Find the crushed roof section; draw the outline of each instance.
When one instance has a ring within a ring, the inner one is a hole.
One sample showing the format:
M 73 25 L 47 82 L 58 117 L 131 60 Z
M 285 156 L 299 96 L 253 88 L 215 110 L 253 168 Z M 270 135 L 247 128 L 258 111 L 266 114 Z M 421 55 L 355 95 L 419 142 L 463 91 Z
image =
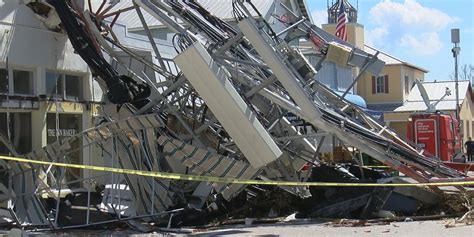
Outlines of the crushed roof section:
M 297 0 L 298 5 L 301 11 L 301 14 L 311 22 L 313 23 L 313 20 L 311 16 L 310 17 L 310 13 L 307 2 L 306 0 Z
M 445 97 L 442 101 L 437 104 L 436 109 L 439 110 L 456 110 L 456 104 L 455 81 L 443 81 L 441 82 L 424 82 L 422 83 L 427 93 L 430 98 L 430 102 L 434 103 L 444 96 L 446 92 L 446 88 L 449 88 L 451 91 L 451 95 Z M 395 108 L 395 112 L 424 111 L 427 109 L 419 90 L 418 86 L 414 86 L 411 90 L 406 102 L 401 106 L 396 109 Z M 459 105 L 461 105 L 465 99 L 468 94 L 472 92 L 469 81 L 459 81 L 458 85 L 459 91 Z
M 197 0 L 198 3 L 210 12 L 215 16 L 223 20 L 228 20 L 234 18 L 232 14 L 233 10 L 232 4 L 232 0 Z M 144 28 L 139 18 L 134 9 L 129 11 L 122 12 L 118 18 L 118 22 L 120 22 L 127 26 L 129 30 L 136 30 Z M 257 1 L 251 1 L 264 17 L 273 9 L 274 0 L 259 0 Z M 149 27 L 152 28 L 162 27 L 163 25 L 160 21 L 149 14 L 145 11 L 142 10 L 143 15 Z M 115 11 L 133 6 L 133 1 L 121 1 L 114 6 L 109 12 L 110 13 Z M 102 1 L 92 1 L 93 9 L 95 12 L 98 9 Z M 259 16 L 256 12 L 249 8 L 250 12 L 254 17 Z M 298 0 L 303 1 L 305 0 Z

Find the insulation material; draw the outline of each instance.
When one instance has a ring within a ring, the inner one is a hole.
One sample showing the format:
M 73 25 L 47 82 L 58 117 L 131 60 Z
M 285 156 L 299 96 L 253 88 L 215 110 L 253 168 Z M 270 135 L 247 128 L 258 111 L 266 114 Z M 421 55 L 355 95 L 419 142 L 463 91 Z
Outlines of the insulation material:
M 351 54 L 351 48 L 335 42 L 330 42 L 328 45 L 328 51 L 326 56 L 326 60 L 333 62 L 339 65 L 340 66 L 346 66 L 350 58 Z
M 166 136 L 162 136 L 158 138 L 158 143 L 163 146 L 163 149 L 166 154 L 167 159 L 176 159 L 181 161 L 183 165 L 189 168 L 192 173 L 205 176 L 212 176 L 243 179 L 255 179 L 261 172 L 261 170 L 254 169 L 249 163 L 237 160 L 211 152 Z M 221 193 L 226 200 L 230 200 L 240 192 L 245 186 L 236 184 L 219 184 L 215 183 L 213 186 L 217 192 Z

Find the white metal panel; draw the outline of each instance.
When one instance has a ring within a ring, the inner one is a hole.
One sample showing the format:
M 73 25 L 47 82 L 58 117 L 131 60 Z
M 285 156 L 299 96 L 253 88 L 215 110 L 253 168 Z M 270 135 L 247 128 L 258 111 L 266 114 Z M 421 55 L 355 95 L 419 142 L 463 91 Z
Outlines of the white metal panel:
M 192 174 L 207 175 L 219 177 L 224 177 L 242 179 L 253 179 L 261 173 L 261 169 L 254 169 L 245 161 L 238 161 L 228 157 L 220 155 L 204 149 L 201 149 L 197 147 L 169 137 L 161 136 L 157 140 L 158 144 L 162 145 L 165 152 L 167 161 L 175 160 L 187 167 Z M 222 194 L 225 199 L 228 200 L 237 195 L 245 186 L 239 184 L 209 183 L 217 192 Z
M 412 102 L 408 101 L 403 104 L 403 105 L 399 107 L 394 110 L 396 112 L 404 112 L 421 111 L 425 111 L 427 108 L 424 102 L 418 101 Z M 436 110 L 444 111 L 447 110 L 455 110 L 456 106 L 456 101 L 450 100 L 448 101 L 442 101 L 436 105 Z
M 288 71 L 288 67 L 277 57 L 274 50 L 261 36 L 256 26 L 248 19 L 243 19 L 238 25 L 242 32 L 254 47 L 263 59 L 269 66 L 277 77 L 277 78 L 288 92 L 309 120 L 307 121 L 319 120 L 321 113 L 309 98 L 311 98 L 307 92 L 303 88 L 292 73 Z
M 196 1 L 204 8 L 210 12 L 215 16 L 221 19 L 226 20 L 233 19 L 232 10 L 232 0 L 219 0 L 217 1 L 201 0 Z M 119 18 L 119 22 L 125 24 L 130 28 L 135 30 L 139 29 L 143 29 L 142 23 L 136 13 L 132 10 L 133 11 L 126 11 L 121 13 Z M 260 12 L 261 14 L 266 15 L 271 11 L 274 0 L 259 0 L 257 1 L 253 1 L 253 3 Z M 145 19 L 149 27 L 158 27 L 163 26 L 163 23 L 161 22 L 146 11 L 142 11 Z M 129 0 L 127 1 L 119 1 L 109 12 L 117 11 L 118 10 L 133 6 L 133 2 Z M 91 1 L 92 5 L 94 11 L 96 11 L 102 3 L 102 1 Z M 259 15 L 252 9 L 248 9 L 254 17 Z M 109 6 L 107 3 L 106 5 L 102 10 Z M 112 20 L 113 17 L 111 17 L 107 20 Z
M 426 91 L 428 95 L 431 102 L 437 101 L 438 100 L 445 95 L 447 87 L 451 90 L 451 95 L 444 97 L 443 101 L 455 100 L 455 81 L 443 81 L 441 82 L 423 82 L 422 84 Z M 458 81 L 459 91 L 459 99 L 461 104 L 467 94 L 467 92 L 469 85 L 469 81 Z M 418 86 L 414 86 L 411 90 L 409 95 L 406 101 L 419 101 L 423 102 L 421 94 L 418 88 Z
M 262 58 L 270 68 L 298 106 L 301 111 L 292 111 L 292 108 L 286 108 L 321 130 L 335 135 L 344 143 L 355 146 L 365 153 L 392 167 L 400 167 L 401 163 L 397 160 L 388 158 L 384 149 L 367 140 L 363 139 L 353 133 L 347 132 L 339 126 L 327 123 L 322 119 L 321 111 L 316 106 L 310 99 L 312 97 L 302 87 L 295 75 L 291 73 L 278 54 L 272 46 L 267 41 L 272 40 L 267 37 L 262 36 L 256 26 L 247 18 L 240 22 L 238 26 Z M 426 182 L 426 178 L 413 172 L 412 177 L 421 182 Z M 342 121 L 355 125 L 356 124 L 347 118 Z M 372 70 L 378 70 L 379 66 L 375 66 Z
M 455 93 L 455 81 L 444 81 L 442 82 L 424 82 L 422 83 L 429 97 L 431 103 L 436 103 L 440 98 L 444 96 L 446 92 L 446 88 L 449 88 L 451 91 L 451 95 L 444 97 L 436 106 L 436 110 L 455 110 L 456 106 Z M 424 102 L 418 87 L 414 86 L 411 90 L 406 102 L 401 106 L 394 110 L 397 112 L 412 111 L 422 111 L 426 110 L 426 106 Z M 459 105 L 461 105 L 465 99 L 469 89 L 469 81 L 459 81 Z
M 255 168 L 259 168 L 277 159 L 282 155 L 281 151 L 268 133 L 258 120 L 255 115 L 240 96 L 232 84 L 227 78 L 227 73 L 214 62 L 202 44 L 196 43 L 174 59 L 194 88 L 205 101 L 208 106 L 221 124 L 232 138 L 250 163 Z
M 352 71 L 350 67 L 346 66 L 341 67 L 332 62 L 323 62 L 321 68 L 315 76 L 315 79 L 329 88 L 335 91 L 345 91 L 349 87 L 353 80 Z M 314 59 L 310 62 L 314 65 L 316 60 Z

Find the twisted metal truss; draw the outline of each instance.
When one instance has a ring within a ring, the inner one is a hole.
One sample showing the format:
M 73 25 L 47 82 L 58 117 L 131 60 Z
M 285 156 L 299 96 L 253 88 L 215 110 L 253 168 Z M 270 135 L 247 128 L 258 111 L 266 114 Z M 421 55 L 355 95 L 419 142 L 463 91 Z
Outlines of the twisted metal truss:
M 103 123 L 72 137 L 60 140 L 25 156 L 31 159 L 68 162 L 67 155 L 77 151 L 69 144 L 80 140 L 83 148 L 99 151 L 101 157 L 93 157 L 97 162 L 121 168 L 253 179 L 300 181 L 308 178 L 310 172 L 302 168 L 307 164 L 320 165 L 319 153 L 324 140 L 334 136 L 346 146 L 353 147 L 422 183 L 441 178 L 463 178 L 464 175 L 445 166 L 431 157 L 427 157 L 388 127 L 345 99 L 331 90 L 314 79 L 315 70 L 327 57 L 334 42 L 351 50 L 347 64 L 361 68 L 361 74 L 366 71 L 377 74 L 384 64 L 374 55 L 370 55 L 332 36 L 282 5 L 288 11 L 286 16 L 274 16 L 286 29 L 276 33 L 250 1 L 232 1 L 233 15 L 238 22 L 237 28 L 214 16 L 195 1 L 136 0 L 128 4 L 107 4 L 105 0 L 97 9 L 89 0 L 88 9 L 83 10 L 72 1 L 52 1 L 49 6 L 53 7 L 63 23 L 63 30 L 67 33 L 77 52 L 86 60 L 108 97 L 100 116 Z M 71 182 L 87 187 L 87 214 L 84 220 L 73 223 L 60 222 L 62 191 L 72 184 L 63 181 L 70 169 L 12 164 L 15 178 L 11 186 L 15 194 L 13 209 L 17 223 L 57 228 L 87 226 L 134 218 L 161 218 L 176 206 L 191 206 L 198 209 L 214 201 L 217 194 L 230 201 L 246 187 L 241 185 L 195 183 L 102 173 L 83 178 L 77 177 Z M 121 43 L 113 28 L 117 21 L 124 13 L 136 14 L 142 25 L 156 59 L 142 58 L 133 48 Z M 270 151 L 274 151 L 275 159 L 251 154 L 261 152 L 255 144 L 245 144 L 235 136 L 240 128 L 231 128 L 235 118 L 223 119 L 226 114 L 240 111 L 222 111 L 218 109 L 220 99 L 237 103 L 247 116 L 245 123 L 258 128 L 254 131 L 242 131 L 262 136 L 262 140 Z M 179 56 L 174 60 L 163 58 L 149 29 L 146 17 L 156 19 L 175 33 L 173 44 Z M 194 63 L 187 61 L 192 54 L 200 56 L 208 73 L 223 81 L 223 90 L 233 97 L 217 98 L 205 93 L 206 85 L 198 84 L 208 78 L 196 78 L 193 71 L 185 68 Z M 97 211 L 109 214 L 107 221 L 95 222 L 90 219 L 91 182 L 100 178 L 107 184 L 102 189 L 103 196 Z M 301 39 L 312 42 L 321 60 L 317 65 L 309 65 L 297 48 L 289 46 Z M 290 119 L 295 115 L 312 127 L 312 133 L 301 132 Z M 280 187 L 303 198 L 308 197 L 308 190 L 303 187 Z M 122 55 L 144 67 L 140 70 L 131 68 Z M 50 207 L 41 199 L 46 196 L 55 200 L 55 207 Z M 157 80 L 150 78 L 149 69 Z

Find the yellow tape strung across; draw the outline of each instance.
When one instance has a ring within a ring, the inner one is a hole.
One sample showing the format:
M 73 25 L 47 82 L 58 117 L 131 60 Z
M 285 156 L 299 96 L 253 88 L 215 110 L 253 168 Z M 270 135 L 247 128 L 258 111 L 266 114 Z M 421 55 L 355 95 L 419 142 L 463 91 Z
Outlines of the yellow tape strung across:
M 123 174 L 136 175 L 150 177 L 165 179 L 209 182 L 220 183 L 227 183 L 251 185 L 263 185 L 286 186 L 316 186 L 339 187 L 398 187 L 421 186 L 459 186 L 474 185 L 474 181 L 439 182 L 427 183 L 383 183 L 385 184 L 377 183 L 341 183 L 319 182 L 303 182 L 281 181 L 248 180 L 222 177 L 201 176 L 170 173 L 162 172 L 146 171 L 126 169 L 107 167 L 94 166 L 43 161 L 14 157 L 0 156 L 0 159 L 3 160 L 41 165 L 51 165 L 59 167 L 73 168 L 98 171 L 111 172 Z
M 382 166 L 363 166 L 363 168 L 368 168 L 383 169 L 390 169 L 390 166 L 384 166 L 380 165 Z

